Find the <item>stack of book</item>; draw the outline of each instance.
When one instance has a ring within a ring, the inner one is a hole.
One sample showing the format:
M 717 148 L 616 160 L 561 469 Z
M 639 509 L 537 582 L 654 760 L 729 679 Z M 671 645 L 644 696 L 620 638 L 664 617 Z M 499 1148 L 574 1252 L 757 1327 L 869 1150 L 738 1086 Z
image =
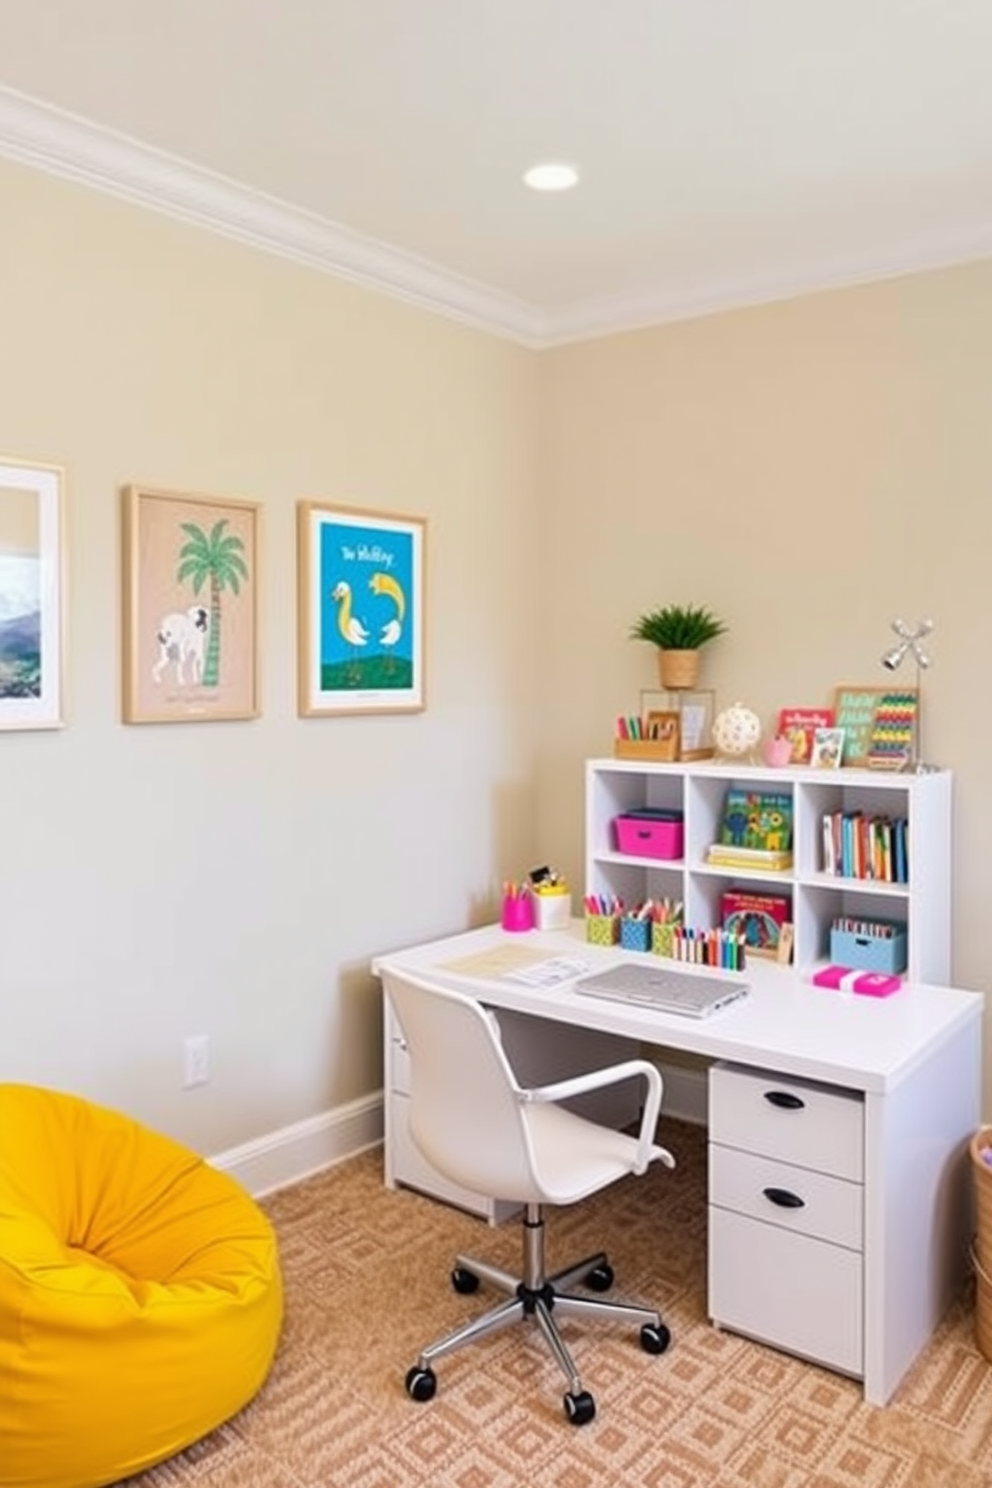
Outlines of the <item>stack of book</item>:
M 753 791 L 732 787 L 726 793 L 718 840 L 708 849 L 707 862 L 717 867 L 758 871 L 785 871 L 792 867 L 793 802 L 790 792 Z

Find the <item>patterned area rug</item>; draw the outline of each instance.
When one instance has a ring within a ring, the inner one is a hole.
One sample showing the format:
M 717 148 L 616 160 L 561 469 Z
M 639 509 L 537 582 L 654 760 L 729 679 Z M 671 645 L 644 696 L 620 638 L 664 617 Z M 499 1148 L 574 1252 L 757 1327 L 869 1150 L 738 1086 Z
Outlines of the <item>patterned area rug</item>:
M 674 1174 L 658 1167 L 576 1207 L 549 1214 L 549 1259 L 554 1268 L 603 1247 L 615 1268 L 617 1295 L 656 1305 L 673 1332 L 672 1346 L 661 1358 L 645 1355 L 632 1331 L 565 1320 L 561 1327 L 599 1412 L 594 1422 L 578 1429 L 565 1422 L 561 1403 L 564 1381 L 541 1339 L 529 1328 L 513 1327 L 439 1361 L 437 1396 L 428 1404 L 413 1403 L 402 1381 L 420 1347 L 491 1304 L 491 1294 L 460 1298 L 448 1284 L 450 1261 L 458 1249 L 516 1270 L 521 1246 L 515 1221 L 494 1228 L 415 1194 L 383 1189 L 381 1151 L 369 1152 L 265 1201 L 279 1234 L 287 1292 L 287 1321 L 274 1368 L 263 1390 L 239 1416 L 187 1451 L 129 1482 L 130 1488 L 394 1488 L 428 1484 L 448 1488 L 620 1488 L 988 1488 L 992 1481 L 992 1367 L 975 1347 L 972 1291 L 961 1298 L 884 1410 L 864 1404 L 858 1384 L 710 1327 L 705 1314 L 705 1134 L 670 1120 L 661 1137 L 679 1159 Z

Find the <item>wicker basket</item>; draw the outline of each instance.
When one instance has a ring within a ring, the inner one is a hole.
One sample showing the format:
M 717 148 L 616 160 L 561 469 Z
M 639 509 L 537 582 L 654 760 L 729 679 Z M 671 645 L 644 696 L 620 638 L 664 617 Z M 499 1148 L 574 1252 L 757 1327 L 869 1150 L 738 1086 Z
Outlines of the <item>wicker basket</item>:
M 983 1151 L 992 1147 L 992 1126 L 985 1126 L 976 1132 L 969 1144 L 974 1182 L 976 1233 L 971 1249 L 971 1257 L 976 1279 L 976 1339 L 979 1349 L 986 1358 L 992 1361 L 992 1163 L 986 1162 L 982 1155 Z
M 700 659 L 699 650 L 685 650 L 659 649 L 658 654 L 659 679 L 663 690 L 693 689 L 698 679 Z

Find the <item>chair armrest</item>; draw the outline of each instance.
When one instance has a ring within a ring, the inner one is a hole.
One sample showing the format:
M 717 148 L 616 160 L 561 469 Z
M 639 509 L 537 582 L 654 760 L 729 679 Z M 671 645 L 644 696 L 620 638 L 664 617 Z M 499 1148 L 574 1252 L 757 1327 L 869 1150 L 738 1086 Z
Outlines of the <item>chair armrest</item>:
M 646 1080 L 647 1088 L 638 1137 L 638 1148 L 635 1171 L 640 1175 L 646 1170 L 654 1154 L 670 1168 L 675 1167 L 675 1160 L 667 1150 L 656 1146 L 654 1139 L 660 1112 L 663 1089 L 662 1077 L 656 1066 L 648 1061 L 637 1059 L 582 1074 L 544 1086 L 521 1089 L 520 1096 L 525 1103 L 556 1102 L 597 1089 L 605 1088 L 631 1078 L 641 1076 Z

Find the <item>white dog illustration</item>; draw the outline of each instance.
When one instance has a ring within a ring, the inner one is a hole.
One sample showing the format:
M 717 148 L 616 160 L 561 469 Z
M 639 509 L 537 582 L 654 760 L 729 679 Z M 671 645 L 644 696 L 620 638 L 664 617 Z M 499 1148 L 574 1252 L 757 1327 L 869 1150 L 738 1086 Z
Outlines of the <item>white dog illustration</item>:
M 187 660 L 190 668 L 189 682 L 196 685 L 202 681 L 204 666 L 204 657 L 209 626 L 209 613 L 203 606 L 194 606 L 184 612 L 172 612 L 162 617 L 157 633 L 159 657 L 152 670 L 153 679 L 157 683 L 161 681 L 163 673 L 171 663 L 175 665 L 177 685 L 183 685 L 187 680 L 185 673 Z

